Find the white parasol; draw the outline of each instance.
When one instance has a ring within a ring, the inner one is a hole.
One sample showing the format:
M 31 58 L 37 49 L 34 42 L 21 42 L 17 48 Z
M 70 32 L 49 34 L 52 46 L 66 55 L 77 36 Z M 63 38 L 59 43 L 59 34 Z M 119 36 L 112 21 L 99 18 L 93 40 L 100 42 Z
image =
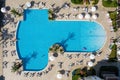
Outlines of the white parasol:
M 6 13 L 7 12 L 5 7 L 2 7 L 1 10 L 2 13 Z
M 95 59 L 95 55 L 91 54 L 90 55 L 90 59 Z
M 118 53 L 116 54 L 120 55 L 120 50 L 116 52 Z
M 89 67 L 92 67 L 93 66 L 93 62 L 89 61 L 88 64 Z
M 92 12 L 95 12 L 96 11 L 96 7 L 94 5 L 91 9 Z
M 49 59 L 51 61 L 55 60 L 55 57 L 54 56 L 50 56 Z
M 30 2 L 26 2 L 26 6 L 29 7 L 31 7 L 31 3 Z
M 97 19 L 97 15 L 93 14 L 95 15 L 92 15 L 93 20 L 94 19 Z
M 78 14 L 78 18 L 81 19 L 83 19 L 83 15 L 82 14 Z
M 90 14 L 86 14 L 85 17 L 87 19 L 91 18 L 90 17 Z
M 62 78 L 62 74 L 58 73 L 60 74 L 57 74 L 57 78 L 60 79 Z

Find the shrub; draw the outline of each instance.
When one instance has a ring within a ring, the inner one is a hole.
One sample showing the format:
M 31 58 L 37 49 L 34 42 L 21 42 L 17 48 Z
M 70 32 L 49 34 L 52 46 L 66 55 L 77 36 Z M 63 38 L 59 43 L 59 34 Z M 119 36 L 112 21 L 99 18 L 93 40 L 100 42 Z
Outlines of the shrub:
M 81 77 L 78 75 L 74 75 L 73 77 L 72 75 L 72 80 L 77 80 Z
M 83 0 L 72 0 L 70 1 L 74 4 L 83 4 Z
M 13 8 L 11 11 L 12 14 L 16 15 L 21 16 L 22 14 L 18 12 Z
M 104 7 L 117 7 L 117 0 L 102 0 L 102 3 Z
M 12 67 L 12 72 L 15 72 L 19 70 L 22 65 L 21 63 L 15 63 Z
M 118 30 L 117 26 L 115 25 L 117 25 L 116 21 L 117 17 L 117 12 L 115 11 L 111 11 L 113 12 L 109 12 L 111 20 L 112 20 L 112 25 L 115 32 Z
M 95 5 L 100 1 L 98 0 L 93 0 L 93 3 L 91 4 Z
M 117 45 L 115 43 L 112 47 L 112 50 L 110 56 L 109 54 L 109 59 L 110 63 L 112 61 L 117 61 Z

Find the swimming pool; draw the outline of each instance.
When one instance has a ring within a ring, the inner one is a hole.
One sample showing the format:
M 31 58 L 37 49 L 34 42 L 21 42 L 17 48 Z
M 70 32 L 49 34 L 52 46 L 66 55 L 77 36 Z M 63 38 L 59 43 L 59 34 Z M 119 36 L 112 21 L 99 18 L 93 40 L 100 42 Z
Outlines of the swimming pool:
M 95 22 L 85 21 L 49 21 L 48 18 L 48 10 L 44 9 L 45 10 L 39 10 L 36 9 L 32 10 L 25 10 L 24 13 L 24 21 L 21 21 L 18 26 L 17 35 L 17 40 L 18 38 L 17 45 L 17 49 L 20 59 L 24 60 L 23 61 L 24 70 L 29 70 L 38 71 L 43 69 L 47 66 L 48 62 L 48 51 L 51 45 L 58 43 L 62 44 L 64 47 L 66 52 L 91 52 L 99 50 L 103 45 L 105 41 L 106 37 L 106 35 L 105 31 L 101 25 Z

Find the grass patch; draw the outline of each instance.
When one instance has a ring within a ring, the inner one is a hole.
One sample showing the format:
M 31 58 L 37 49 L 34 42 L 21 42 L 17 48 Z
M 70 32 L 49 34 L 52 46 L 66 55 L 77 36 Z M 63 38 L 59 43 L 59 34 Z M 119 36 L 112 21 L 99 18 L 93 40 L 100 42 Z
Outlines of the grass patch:
M 104 7 L 117 7 L 117 0 L 102 0 L 102 3 Z
M 83 0 L 72 0 L 70 1 L 74 4 L 83 4 Z

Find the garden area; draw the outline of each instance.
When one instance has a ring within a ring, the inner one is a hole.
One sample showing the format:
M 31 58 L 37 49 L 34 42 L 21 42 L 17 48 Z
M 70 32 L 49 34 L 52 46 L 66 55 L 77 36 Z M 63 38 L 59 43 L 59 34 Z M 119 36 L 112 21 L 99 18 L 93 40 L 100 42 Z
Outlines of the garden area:
M 117 7 L 117 0 L 102 0 L 102 3 L 104 7 Z
M 78 80 L 83 78 L 84 77 L 95 75 L 96 75 L 96 70 L 95 72 L 94 68 L 91 67 L 88 71 L 88 68 L 86 67 L 82 68 L 75 69 L 72 73 L 72 80 Z

